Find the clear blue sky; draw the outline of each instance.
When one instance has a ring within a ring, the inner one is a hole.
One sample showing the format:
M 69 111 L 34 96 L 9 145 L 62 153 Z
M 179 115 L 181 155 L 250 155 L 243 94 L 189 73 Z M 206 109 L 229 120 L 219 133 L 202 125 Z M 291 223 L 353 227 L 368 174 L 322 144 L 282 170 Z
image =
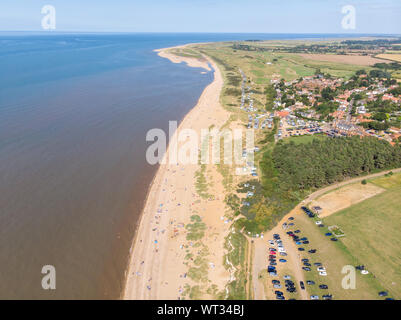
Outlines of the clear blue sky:
M 395 0 L 145 0 L 11 0 L 0 0 L 0 30 L 30 30 L 34 31 L 41 30 L 42 6 L 49 4 L 56 8 L 57 18 L 57 31 L 161 32 L 239 32 L 284 33 L 378 33 L 401 34 L 401 0 Z M 351 31 L 342 29 L 341 24 L 343 16 L 340 9 L 345 5 L 353 5 L 356 9 L 356 29 Z

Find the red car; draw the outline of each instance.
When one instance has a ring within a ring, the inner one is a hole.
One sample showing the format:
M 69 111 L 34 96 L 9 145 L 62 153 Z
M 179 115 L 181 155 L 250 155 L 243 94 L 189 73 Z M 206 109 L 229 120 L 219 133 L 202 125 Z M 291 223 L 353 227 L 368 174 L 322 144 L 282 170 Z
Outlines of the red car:
M 270 255 L 276 255 L 276 252 L 274 251 L 270 251 Z

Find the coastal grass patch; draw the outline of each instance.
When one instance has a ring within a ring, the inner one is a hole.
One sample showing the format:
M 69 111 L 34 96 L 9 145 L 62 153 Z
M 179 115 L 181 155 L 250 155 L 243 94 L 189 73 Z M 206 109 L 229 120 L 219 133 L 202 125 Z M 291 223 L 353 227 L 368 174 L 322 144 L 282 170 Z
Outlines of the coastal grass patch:
M 187 224 L 185 228 L 186 228 L 187 232 L 186 239 L 189 241 L 196 241 L 201 239 L 204 237 L 206 229 L 207 229 L 206 224 L 202 222 L 201 217 L 198 215 L 192 215 L 190 219 L 192 223 Z
M 211 197 L 211 196 L 208 192 L 208 185 L 206 177 L 206 165 L 200 165 L 200 169 L 195 173 L 195 188 L 199 196 L 203 199 L 207 199 Z
M 228 300 L 244 300 L 248 299 L 248 288 L 247 290 L 248 280 L 247 274 L 248 266 L 248 255 L 249 245 L 245 236 L 238 230 L 233 229 L 226 238 L 225 247 L 227 253 L 224 257 L 224 264 L 227 269 L 234 274 L 234 280 L 229 282 L 227 285 L 227 294 L 225 298 Z

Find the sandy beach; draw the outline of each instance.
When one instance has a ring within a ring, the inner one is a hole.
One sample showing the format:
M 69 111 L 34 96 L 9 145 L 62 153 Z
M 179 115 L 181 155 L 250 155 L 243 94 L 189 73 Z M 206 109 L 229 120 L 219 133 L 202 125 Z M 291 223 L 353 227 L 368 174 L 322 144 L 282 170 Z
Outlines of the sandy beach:
M 224 247 L 224 237 L 228 234 L 229 225 L 223 218 L 225 210 L 224 197 L 224 189 L 222 185 L 222 177 L 216 170 L 215 165 L 206 165 L 206 172 L 207 178 L 211 185 L 210 194 L 217 195 L 214 199 L 204 199 L 198 195 L 195 185 L 196 173 L 201 165 L 193 165 L 169 164 L 167 151 L 165 158 L 167 164 L 161 165 L 152 183 L 132 248 L 123 298 L 131 300 L 138 299 L 163 299 L 174 300 L 181 299 L 185 287 L 196 285 L 187 277 L 188 267 L 187 254 L 193 254 L 195 258 L 200 249 L 193 247 L 193 243 L 187 240 L 185 227 L 190 221 L 190 217 L 195 214 L 200 216 L 206 227 L 205 235 L 202 242 L 208 252 L 207 256 L 208 264 L 208 280 L 217 286 L 219 290 L 223 290 L 230 277 L 229 272 L 223 267 Z M 209 63 L 214 70 L 214 81 L 206 87 L 197 104 L 185 117 L 175 134 L 184 129 L 190 128 L 199 133 L 201 129 L 210 128 L 210 126 L 220 127 L 229 119 L 229 114 L 220 104 L 219 99 L 223 83 L 223 78 L 216 64 L 206 56 L 204 60 L 172 55 L 167 49 L 156 50 L 160 56 L 168 59 L 175 64 L 185 62 L 188 66 L 210 70 Z

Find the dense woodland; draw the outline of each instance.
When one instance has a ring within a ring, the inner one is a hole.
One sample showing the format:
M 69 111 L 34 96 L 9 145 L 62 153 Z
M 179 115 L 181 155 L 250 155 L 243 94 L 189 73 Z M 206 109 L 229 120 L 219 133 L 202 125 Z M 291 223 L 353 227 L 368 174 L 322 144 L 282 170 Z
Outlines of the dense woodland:
M 274 149 L 273 156 L 274 168 L 277 172 L 280 182 L 279 188 L 285 192 L 313 189 L 321 187 L 347 178 L 390 168 L 401 167 L 401 146 L 392 147 L 388 142 L 371 137 L 362 138 L 357 137 L 317 140 L 316 138 L 312 143 L 296 145 L 293 143 L 278 143 Z
M 256 194 L 245 201 L 237 212 L 246 217 L 237 221 L 247 231 L 254 233 L 259 233 L 272 227 L 287 213 L 314 190 L 346 179 L 389 169 L 401 167 L 401 143 L 393 147 L 385 141 L 370 137 L 363 138 L 357 137 L 349 138 L 340 138 L 314 139 L 313 142 L 298 145 L 292 142 L 278 142 L 274 147 L 267 150 L 264 155 L 260 165 L 263 174 L 261 183 L 254 181 L 248 182 L 248 187 L 241 185 L 238 191 L 242 194 L 251 191 Z

